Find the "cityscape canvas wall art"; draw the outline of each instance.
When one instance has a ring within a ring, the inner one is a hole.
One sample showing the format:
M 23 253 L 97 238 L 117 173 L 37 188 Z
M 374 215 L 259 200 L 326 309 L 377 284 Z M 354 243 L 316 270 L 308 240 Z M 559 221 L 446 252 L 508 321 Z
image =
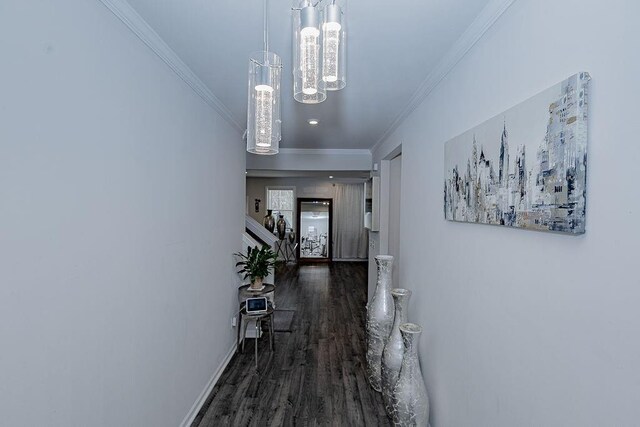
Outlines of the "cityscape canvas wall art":
M 589 73 L 581 72 L 447 142 L 445 148 L 444 211 L 447 220 L 490 224 L 537 230 L 576 234 L 585 233 L 585 221 L 587 152 L 588 91 Z

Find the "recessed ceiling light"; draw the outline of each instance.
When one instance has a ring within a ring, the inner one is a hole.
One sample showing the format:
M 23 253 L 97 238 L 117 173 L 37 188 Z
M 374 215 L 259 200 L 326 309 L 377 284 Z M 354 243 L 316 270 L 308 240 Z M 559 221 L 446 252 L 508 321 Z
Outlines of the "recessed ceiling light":
M 317 125 L 318 125 L 319 121 L 316 119 L 309 119 L 308 122 L 309 124 L 314 126 Z

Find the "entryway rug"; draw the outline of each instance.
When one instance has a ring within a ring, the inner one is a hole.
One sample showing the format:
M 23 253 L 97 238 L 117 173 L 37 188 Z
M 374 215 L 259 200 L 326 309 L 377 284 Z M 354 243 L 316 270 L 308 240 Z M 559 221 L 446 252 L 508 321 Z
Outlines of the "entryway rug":
M 292 328 L 293 318 L 296 310 L 274 310 L 274 332 L 291 332 Z

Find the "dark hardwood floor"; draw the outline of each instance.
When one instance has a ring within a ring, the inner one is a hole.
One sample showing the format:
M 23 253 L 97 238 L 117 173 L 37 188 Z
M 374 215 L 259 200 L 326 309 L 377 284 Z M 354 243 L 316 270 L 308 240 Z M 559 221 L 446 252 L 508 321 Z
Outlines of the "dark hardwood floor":
M 365 263 L 338 263 L 280 267 L 276 273 L 275 301 L 278 310 L 296 310 L 290 332 L 275 332 L 275 352 L 269 352 L 267 333 L 259 341 L 259 365 L 256 371 L 254 364 L 253 340 L 248 340 L 244 354 L 236 354 L 225 370 L 192 426 L 294 426 L 320 425 L 343 426 L 389 426 L 384 410 L 381 395 L 371 389 L 366 380 L 365 369 L 365 312 L 367 281 L 367 267 Z

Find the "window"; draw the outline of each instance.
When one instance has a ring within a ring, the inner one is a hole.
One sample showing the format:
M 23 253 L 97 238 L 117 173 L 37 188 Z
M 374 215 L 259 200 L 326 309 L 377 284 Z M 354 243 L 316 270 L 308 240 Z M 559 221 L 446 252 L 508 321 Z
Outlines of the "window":
M 267 187 L 267 209 L 272 209 L 274 218 L 278 221 L 278 215 L 283 215 L 287 224 L 287 228 L 294 229 L 294 221 L 295 187 Z

